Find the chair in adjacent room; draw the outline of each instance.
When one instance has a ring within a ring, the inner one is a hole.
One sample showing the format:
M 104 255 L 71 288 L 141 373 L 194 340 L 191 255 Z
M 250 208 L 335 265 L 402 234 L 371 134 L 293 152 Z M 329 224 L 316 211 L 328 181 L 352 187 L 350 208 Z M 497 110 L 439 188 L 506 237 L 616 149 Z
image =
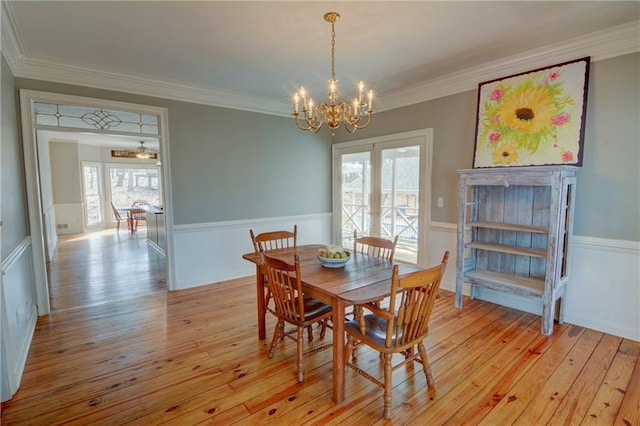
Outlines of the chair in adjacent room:
M 391 292 L 389 308 L 384 309 L 372 303 L 361 306 L 372 313 L 365 316 L 361 310 L 357 318 L 346 323 L 347 342 L 345 348 L 346 365 L 377 385 L 384 389 L 384 419 L 390 419 L 392 404 L 392 373 L 401 366 L 414 361 L 421 363 L 426 379 L 429 391 L 435 390 L 435 383 L 423 341 L 428 335 L 430 317 L 438 294 L 438 290 L 448 262 L 449 252 L 445 251 L 441 264 L 425 270 L 415 272 L 399 277 L 398 272 L 398 265 L 394 265 L 391 281 Z M 356 365 L 357 360 L 350 361 L 349 357 L 357 341 L 377 351 L 382 355 L 384 377 L 381 381 Z M 402 361 L 395 365 L 392 364 L 394 354 L 402 354 Z M 400 303 L 396 305 L 398 297 Z
M 138 226 L 139 221 L 144 221 L 146 224 L 146 209 L 151 205 L 145 200 L 135 200 L 132 204 L 129 219 L 131 232 L 132 234 L 137 232 Z
M 273 357 L 278 341 L 283 341 L 285 337 L 296 341 L 297 348 L 296 363 L 297 381 L 302 382 L 304 377 L 303 360 L 305 353 L 303 349 L 303 341 L 304 329 L 310 327 L 313 323 L 320 322 L 326 325 L 326 321 L 330 318 L 332 311 L 331 306 L 310 297 L 305 297 L 302 289 L 299 256 L 295 255 L 293 265 L 274 257 L 270 257 L 267 253 L 262 253 L 263 266 L 267 275 L 267 284 L 273 299 L 273 305 L 266 308 L 278 318 L 269 352 L 269 358 Z M 313 352 L 329 348 L 331 344 L 325 345 L 316 345 L 306 353 Z M 295 328 L 289 331 L 285 330 L 285 324 L 292 324 Z M 323 338 L 325 327 L 322 327 L 321 339 Z
M 112 208 L 114 217 L 116 221 L 117 232 L 119 233 L 120 227 L 120 222 L 124 220 L 125 220 L 120 213 L 113 203 L 112 201 L 111 204 L 110 202 Z

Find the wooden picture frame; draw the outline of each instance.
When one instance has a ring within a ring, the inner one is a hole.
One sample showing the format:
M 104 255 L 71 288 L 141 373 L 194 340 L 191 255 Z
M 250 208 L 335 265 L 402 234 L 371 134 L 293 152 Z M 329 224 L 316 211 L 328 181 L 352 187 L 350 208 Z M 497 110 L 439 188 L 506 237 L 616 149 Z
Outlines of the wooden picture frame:
M 474 168 L 548 165 L 582 165 L 586 107 L 590 57 L 575 60 L 479 84 L 478 93 L 476 130 L 474 150 Z

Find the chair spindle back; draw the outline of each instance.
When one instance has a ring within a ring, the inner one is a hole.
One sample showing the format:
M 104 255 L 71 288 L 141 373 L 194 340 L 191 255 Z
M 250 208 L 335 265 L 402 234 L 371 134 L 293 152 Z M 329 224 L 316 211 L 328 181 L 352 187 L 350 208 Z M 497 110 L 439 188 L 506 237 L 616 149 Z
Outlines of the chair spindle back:
M 398 265 L 394 266 L 392 276 L 392 285 L 389 309 L 390 315 L 387 324 L 385 347 L 401 346 L 425 337 L 428 333 L 429 322 L 448 260 L 449 252 L 444 253 L 442 261 L 439 265 L 401 277 L 398 276 Z M 396 299 L 399 294 L 401 299 L 396 312 Z M 392 340 L 395 336 L 396 341 Z
M 282 260 L 262 253 L 263 265 L 266 271 L 267 277 L 267 284 L 274 302 L 274 308 L 268 307 L 271 312 L 278 317 L 293 323 L 300 322 L 304 322 L 304 306 L 302 289 L 302 285 L 300 279 L 300 267 L 299 258 L 296 253 L 293 266 Z
M 382 238 L 370 236 L 357 237 L 357 230 L 354 230 L 354 246 L 353 250 L 355 254 L 362 253 L 372 256 L 388 260 L 389 262 L 393 262 L 398 240 L 397 234 L 393 240 L 389 240 Z

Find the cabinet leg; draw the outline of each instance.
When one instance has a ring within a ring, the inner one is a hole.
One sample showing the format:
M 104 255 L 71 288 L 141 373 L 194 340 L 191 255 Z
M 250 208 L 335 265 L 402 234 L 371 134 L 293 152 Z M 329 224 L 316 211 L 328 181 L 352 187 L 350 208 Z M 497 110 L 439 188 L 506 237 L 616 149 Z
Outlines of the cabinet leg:
M 565 306 L 563 298 L 558 298 L 557 302 L 558 306 L 557 305 L 558 317 L 558 323 L 560 324 L 564 323 Z
M 470 288 L 470 299 L 472 300 L 476 299 L 477 295 L 477 288 L 475 285 L 471 285 Z
M 553 328 L 555 313 L 555 303 L 547 301 L 543 301 L 542 314 L 542 328 L 541 332 L 545 335 L 551 335 L 553 332 Z

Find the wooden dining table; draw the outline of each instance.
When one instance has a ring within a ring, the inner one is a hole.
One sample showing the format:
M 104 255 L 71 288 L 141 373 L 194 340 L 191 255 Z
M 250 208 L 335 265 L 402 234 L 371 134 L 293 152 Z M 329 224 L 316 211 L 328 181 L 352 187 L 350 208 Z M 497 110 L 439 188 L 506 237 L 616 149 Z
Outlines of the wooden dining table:
M 317 259 L 318 251 L 325 245 L 303 245 L 299 247 L 267 251 L 269 255 L 279 258 L 293 264 L 295 254 L 299 255 L 302 287 L 305 294 L 332 306 L 333 342 L 333 389 L 332 398 L 335 403 L 342 403 L 345 398 L 345 360 L 344 356 L 345 336 L 345 311 L 348 306 L 380 300 L 390 295 L 393 264 L 386 260 L 366 255 L 352 253 L 350 261 L 342 268 L 324 268 Z M 262 270 L 260 253 L 252 252 L 243 255 L 244 259 L 256 264 L 256 285 L 258 336 L 261 340 L 266 339 L 265 320 L 266 313 L 265 298 L 265 276 Z M 423 269 L 417 265 L 399 264 L 400 275 Z

